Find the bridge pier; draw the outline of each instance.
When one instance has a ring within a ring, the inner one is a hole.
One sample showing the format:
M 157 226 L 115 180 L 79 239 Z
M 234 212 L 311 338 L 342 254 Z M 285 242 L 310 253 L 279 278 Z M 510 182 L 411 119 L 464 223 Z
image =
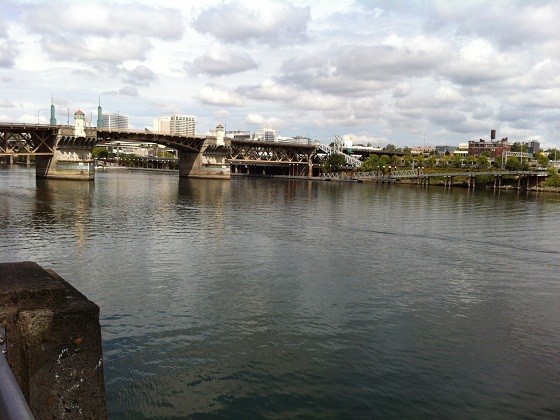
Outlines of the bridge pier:
M 97 140 L 95 132 L 88 129 L 80 131 L 73 127 L 60 127 L 50 140 L 50 149 L 53 153 L 49 155 L 38 154 L 36 157 L 36 178 L 82 180 L 90 181 L 94 180 L 95 172 L 94 162 L 92 158 L 92 150 Z
M 221 144 L 217 138 L 206 138 L 203 143 L 200 152 L 189 152 L 183 151 L 179 152 L 179 176 L 183 177 L 213 179 L 231 179 L 230 165 L 226 160 L 229 150 L 227 146 Z

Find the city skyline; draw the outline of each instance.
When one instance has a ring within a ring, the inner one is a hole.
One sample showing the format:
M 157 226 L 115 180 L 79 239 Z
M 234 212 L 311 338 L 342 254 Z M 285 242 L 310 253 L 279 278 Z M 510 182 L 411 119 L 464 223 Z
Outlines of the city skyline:
M 183 113 L 196 116 L 196 131 L 203 134 L 222 122 L 229 129 L 255 132 L 266 125 L 284 136 L 307 136 L 328 145 L 338 135 L 352 134 L 358 143 L 393 144 L 397 147 L 463 143 L 487 137 L 492 128 L 512 142 L 540 141 L 542 149 L 560 146 L 560 63 L 559 30 L 560 4 L 555 1 L 479 1 L 467 3 L 442 1 L 297 1 L 266 0 L 256 3 L 244 1 L 160 1 L 157 6 L 144 0 L 82 3 L 37 1 L 33 3 L 7 0 L 0 11 L 0 121 L 49 123 L 51 97 L 61 124 L 79 108 L 88 116 L 95 115 L 100 101 L 104 113 L 128 115 L 132 129 L 151 127 L 155 117 Z

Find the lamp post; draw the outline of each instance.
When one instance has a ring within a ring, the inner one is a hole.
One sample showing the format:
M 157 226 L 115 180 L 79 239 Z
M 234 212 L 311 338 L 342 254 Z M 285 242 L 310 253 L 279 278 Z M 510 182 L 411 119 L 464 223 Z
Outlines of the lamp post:
M 39 117 L 40 111 L 43 109 L 38 109 L 37 112 L 37 124 L 39 124 Z

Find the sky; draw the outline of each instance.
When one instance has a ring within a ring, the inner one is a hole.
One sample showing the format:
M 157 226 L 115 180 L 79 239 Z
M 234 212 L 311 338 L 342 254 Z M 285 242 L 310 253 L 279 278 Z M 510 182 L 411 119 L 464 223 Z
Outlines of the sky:
M 99 101 L 105 113 L 128 115 L 132 129 L 152 128 L 154 118 L 178 113 L 196 116 L 196 133 L 204 134 L 221 123 L 228 130 L 256 131 L 268 126 L 283 136 L 305 136 L 328 145 L 338 136 L 352 135 L 354 143 L 403 147 L 454 145 L 480 139 L 489 140 L 491 130 L 513 142 L 539 141 L 544 149 L 560 147 L 560 0 L 458 0 L 192 0 L 24 1 L 0 0 L 0 122 L 49 123 L 51 101 L 55 104 L 58 124 L 66 124 L 78 108 L 95 120 Z

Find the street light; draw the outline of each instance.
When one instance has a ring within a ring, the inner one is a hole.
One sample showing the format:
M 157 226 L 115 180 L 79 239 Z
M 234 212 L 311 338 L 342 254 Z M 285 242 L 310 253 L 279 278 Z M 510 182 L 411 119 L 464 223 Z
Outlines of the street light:
M 39 124 L 39 117 L 40 111 L 43 109 L 38 109 L 37 112 L 37 124 Z

